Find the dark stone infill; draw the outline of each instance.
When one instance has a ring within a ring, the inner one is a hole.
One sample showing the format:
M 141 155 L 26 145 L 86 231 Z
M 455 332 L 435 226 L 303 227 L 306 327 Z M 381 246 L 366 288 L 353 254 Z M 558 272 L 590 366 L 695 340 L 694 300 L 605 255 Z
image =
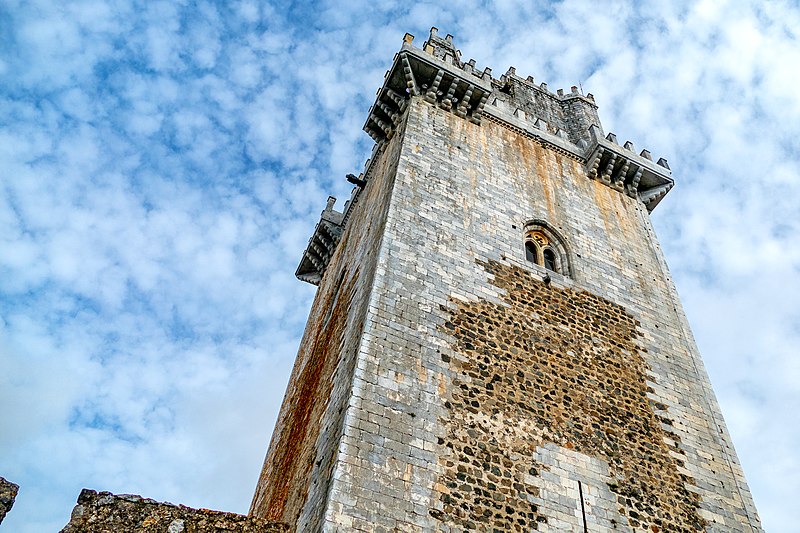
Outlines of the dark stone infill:
M 19 490 L 19 486 L 9 481 L 4 478 L 0 477 L 0 523 L 2 523 L 5 517 L 12 507 Z
M 491 276 L 491 284 L 505 291 L 501 302 L 482 300 L 457 303 L 458 308 L 444 307 L 451 317 L 441 328 L 451 336 L 459 359 L 442 354 L 454 373 L 452 392 L 447 402 L 446 434 L 439 441 L 451 451 L 441 459 L 444 474 L 440 477 L 442 510 L 431 511 L 431 515 L 456 528 L 498 531 L 531 531 L 548 522 L 548 510 L 531 503 L 541 497 L 535 480 L 548 466 L 535 460 L 537 447 L 549 442 L 608 462 L 611 476 L 608 488 L 616 495 L 618 511 L 636 531 L 689 533 L 703 530 L 707 524 L 698 512 L 699 497 L 686 487 L 695 481 L 679 469 L 683 464 L 680 437 L 668 429 L 672 424 L 664 406 L 648 399 L 647 365 L 638 342 L 638 323 L 623 307 L 588 292 L 560 289 L 536 279 L 522 268 L 493 261 L 479 263 Z
M 85 489 L 81 492 L 70 521 L 60 533 L 104 533 L 112 531 L 116 533 L 141 532 L 194 533 L 218 532 L 220 531 L 250 533 L 281 533 L 289 531 L 289 527 L 282 523 L 231 513 L 200 509 L 160 502 L 134 495 L 117 495 Z

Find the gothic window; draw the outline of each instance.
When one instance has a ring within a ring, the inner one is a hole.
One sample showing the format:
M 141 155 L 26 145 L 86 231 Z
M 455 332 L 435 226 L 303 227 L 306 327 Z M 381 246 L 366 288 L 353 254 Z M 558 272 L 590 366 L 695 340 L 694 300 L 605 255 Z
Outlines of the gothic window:
M 544 221 L 534 220 L 526 224 L 525 239 L 525 257 L 527 261 L 544 267 L 548 270 L 568 276 L 572 275 L 569 261 L 569 255 L 564 241 L 557 231 Z
M 526 241 L 525 246 L 526 254 L 526 258 L 529 262 L 538 263 L 538 251 L 535 245 L 530 241 Z
M 544 265 L 548 270 L 556 271 L 555 255 L 552 249 L 548 248 L 544 250 L 543 249 Z

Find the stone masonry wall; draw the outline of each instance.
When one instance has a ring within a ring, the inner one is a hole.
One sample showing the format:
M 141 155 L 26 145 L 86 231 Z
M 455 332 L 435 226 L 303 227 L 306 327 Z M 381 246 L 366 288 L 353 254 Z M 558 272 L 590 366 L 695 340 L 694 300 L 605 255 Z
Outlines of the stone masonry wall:
M 591 140 L 588 128 L 592 125 L 601 126 L 594 98 L 591 94 L 584 96 L 575 86 L 567 93 L 560 89 L 554 93 L 549 91 L 546 83 L 536 84 L 532 77 L 524 78 L 517 76 L 513 67 L 498 79 L 492 79 L 493 91 L 489 99 L 491 105 L 501 108 L 524 121 L 528 119 L 532 122 L 541 119 L 547 123 L 539 125 L 548 132 L 554 134 L 560 130 L 571 142 L 576 144 L 582 140 L 587 142 Z M 429 39 L 423 44 L 423 49 L 438 59 L 447 63 L 451 61 L 461 70 L 466 65 L 462 60 L 460 51 L 455 48 L 451 34 L 444 39 L 438 36 L 438 29 L 432 28 Z M 471 59 L 469 71 L 475 72 L 475 62 Z
M 361 334 L 371 292 L 377 253 L 379 248 L 400 148 L 399 141 L 387 144 L 381 153 L 376 155 L 370 175 L 371 186 L 357 197 L 352 207 L 351 218 L 319 287 L 311 312 L 251 508 L 251 514 L 292 524 L 300 531 L 315 531 L 319 529 L 326 504 L 333 467 L 341 436 L 345 405 L 350 397 L 356 350 Z
M 563 131 L 569 141 L 576 144 L 581 141 L 590 142 L 589 126 L 594 125 L 601 127 L 596 105 L 590 100 L 579 93 L 571 93 L 561 96 L 556 95 L 530 81 L 521 78 L 508 72 L 504 77 L 505 84 L 496 83 L 500 90 L 494 90 L 490 104 L 511 112 L 524 113 L 521 119 L 535 120 L 539 117 L 547 123 L 541 126 L 554 135 L 559 130 Z
M 367 531 L 435 531 L 490 530 L 488 523 L 501 524 L 496 512 L 525 520 L 525 528 L 548 531 L 609 529 L 677 531 L 705 526 L 708 531 L 762 531 L 752 501 L 643 205 L 587 177 L 583 162 L 550 150 L 490 120 L 476 125 L 414 97 L 409 104 L 404 131 L 398 131 L 391 143 L 402 141 L 394 186 L 375 193 L 379 181 L 368 183 L 365 194 L 390 194 L 384 235 L 378 253 L 373 287 L 355 361 L 355 368 L 325 512 L 325 529 Z M 538 283 L 548 272 L 524 260 L 524 224 L 533 219 L 547 220 L 565 238 L 574 278 L 551 273 L 550 287 Z M 500 432 L 525 426 L 533 442 L 519 445 L 527 458 L 508 457 L 480 449 L 482 430 L 471 426 L 471 417 Z M 469 397 L 487 383 L 468 374 L 481 355 L 467 328 L 449 329 L 459 320 L 491 351 L 490 366 L 501 377 L 492 396 Z M 454 493 L 467 479 L 465 446 L 483 458 L 500 484 L 474 485 L 453 510 Z M 503 375 L 494 369 L 505 363 L 491 342 L 533 334 L 520 360 L 507 359 Z M 476 498 L 509 497 L 497 487 L 517 492 L 509 511 L 476 505 Z M 573 387 L 579 375 L 614 388 L 605 395 Z M 499 317 L 536 311 L 539 319 L 517 327 Z M 538 391 L 515 389 L 511 384 L 534 388 L 536 370 L 549 376 L 537 385 L 551 394 L 537 399 Z M 520 420 L 489 423 L 494 408 Z M 587 323 L 573 324 L 579 302 L 595 307 L 581 311 Z M 507 484 L 506 472 L 522 475 L 522 489 Z M 491 327 L 476 316 L 477 311 L 493 314 Z M 549 306 L 561 305 L 567 324 Z M 489 522 L 478 520 L 489 509 Z
M 283 533 L 289 531 L 287 524 L 231 513 L 194 508 L 159 502 L 134 495 L 115 495 L 108 492 L 101 492 L 85 489 L 80 494 L 69 523 L 62 529 L 60 533 L 137 533 L 141 532 L 192 533 L 216 533 L 222 531 L 246 533 Z

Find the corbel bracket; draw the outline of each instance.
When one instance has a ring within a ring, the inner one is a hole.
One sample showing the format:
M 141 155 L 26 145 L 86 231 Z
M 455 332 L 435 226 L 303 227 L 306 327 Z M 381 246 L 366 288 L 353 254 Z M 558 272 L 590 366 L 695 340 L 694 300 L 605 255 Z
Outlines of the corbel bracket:
M 663 158 L 654 163 L 649 151 L 643 150 L 637 155 L 634 150 L 633 144 L 629 141 L 622 146 L 617 143 L 616 136 L 611 132 L 604 138 L 598 125 L 590 126 L 590 139 L 585 152 L 587 177 L 595 179 L 614 189 L 631 197 L 640 199 L 651 212 L 674 184 L 667 161 Z
M 446 54 L 441 58 L 411 45 L 411 39 L 406 38 L 400 51 L 395 57 L 391 69 L 386 73 L 383 86 L 378 90 L 376 101 L 370 109 L 364 129 L 377 143 L 391 138 L 409 99 L 413 96 L 419 95 L 429 102 L 453 113 L 476 124 L 480 124 L 485 105 L 492 90 L 491 79 L 491 68 L 481 72 L 474 70 L 474 61 L 464 63 L 459 60 L 456 54 Z
M 343 220 L 344 214 L 334 210 L 333 206 L 336 200 L 334 197 L 329 197 L 325 210 L 321 213 L 321 217 L 310 240 L 295 274 L 298 279 L 315 285 L 319 284 L 325 272 L 343 233 Z

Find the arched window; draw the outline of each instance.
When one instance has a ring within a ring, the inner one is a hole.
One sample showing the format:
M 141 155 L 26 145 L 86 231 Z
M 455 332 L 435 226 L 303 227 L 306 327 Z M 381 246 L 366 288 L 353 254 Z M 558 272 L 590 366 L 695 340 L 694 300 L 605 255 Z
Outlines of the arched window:
M 534 220 L 525 225 L 525 256 L 527 261 L 544 267 L 548 270 L 568 276 L 572 276 L 569 260 L 569 254 L 564 240 L 554 228 L 542 220 Z
M 526 256 L 526 260 L 534 263 L 538 263 L 538 251 L 535 245 L 530 241 L 526 241 L 525 246 Z
M 543 250 L 544 265 L 548 270 L 555 271 L 556 269 L 556 264 L 555 255 L 552 249 L 548 248 Z

